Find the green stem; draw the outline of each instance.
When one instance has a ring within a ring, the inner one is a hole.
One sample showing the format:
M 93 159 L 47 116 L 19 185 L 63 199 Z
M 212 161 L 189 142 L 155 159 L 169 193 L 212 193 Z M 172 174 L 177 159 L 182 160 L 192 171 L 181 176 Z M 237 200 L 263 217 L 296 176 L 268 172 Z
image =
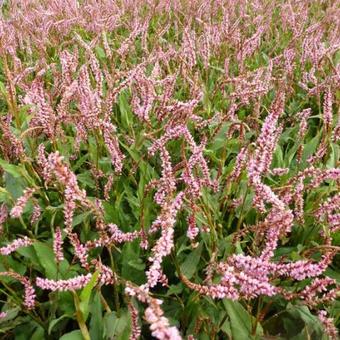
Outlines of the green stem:
M 120 312 L 120 305 L 118 291 L 117 284 L 113 286 L 114 292 L 114 298 L 115 306 L 118 316 Z M 111 266 L 112 271 L 115 273 L 116 268 L 114 260 L 112 253 L 111 248 L 108 248 L 110 258 Z
M 236 227 L 236 231 L 239 231 L 242 223 L 243 221 L 243 216 L 242 216 L 244 209 L 246 199 L 249 191 L 249 187 L 247 187 L 244 197 L 242 204 L 241 210 L 240 212 L 240 216 Z
M 76 292 L 74 291 L 73 290 L 74 301 L 76 309 L 76 318 L 81 332 L 84 339 L 85 340 L 91 340 L 91 338 L 82 313 L 80 307 L 80 303 L 79 298 Z

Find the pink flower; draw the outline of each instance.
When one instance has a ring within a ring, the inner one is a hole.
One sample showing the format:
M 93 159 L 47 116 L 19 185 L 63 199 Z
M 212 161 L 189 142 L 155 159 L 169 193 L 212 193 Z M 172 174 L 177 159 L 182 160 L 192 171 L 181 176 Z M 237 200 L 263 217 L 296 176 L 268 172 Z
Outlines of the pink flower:
M 323 111 L 323 118 L 325 126 L 325 128 L 327 131 L 331 128 L 333 116 L 332 109 L 332 93 L 330 88 L 329 86 L 326 90 L 324 98 Z
M 182 339 L 176 327 L 171 327 L 167 318 L 163 316 L 164 314 L 163 310 L 160 307 L 162 301 L 149 296 L 148 291 L 146 287 L 135 287 L 128 283 L 125 289 L 126 294 L 136 297 L 140 301 L 149 304 L 145 311 L 145 319 L 150 325 L 150 329 L 153 337 L 162 340 L 166 339 L 170 340 L 178 340 Z
M 26 205 L 28 201 L 32 196 L 35 191 L 35 189 L 31 188 L 27 188 L 29 189 L 25 189 L 22 196 L 16 201 L 15 205 L 12 209 L 10 213 L 11 217 L 16 218 L 20 217 L 21 216 Z
M 35 224 L 39 219 L 41 215 L 41 209 L 39 205 L 40 204 L 35 204 L 33 210 L 33 212 L 31 216 L 31 224 Z
M 325 331 L 330 338 L 330 339 L 335 340 L 339 339 L 338 338 L 338 331 L 335 326 L 334 324 L 334 320 L 331 318 L 327 318 L 327 313 L 325 310 L 321 310 L 318 314 L 318 317 L 325 330 Z
M 17 273 L 12 271 L 9 271 L 5 272 L 0 272 L 0 276 L 7 276 L 19 281 L 20 283 L 24 285 L 24 300 L 23 305 L 28 309 L 33 309 L 35 306 L 36 301 L 35 303 L 36 294 L 34 289 L 29 279 L 28 278 Z
M 148 287 L 154 287 L 157 283 L 163 276 L 161 268 L 161 264 L 163 257 L 169 255 L 173 247 L 174 243 L 173 237 L 174 233 L 174 225 L 176 221 L 176 215 L 182 204 L 184 193 L 180 192 L 172 202 L 168 203 L 163 206 L 162 211 L 160 215 L 153 224 L 152 228 L 155 228 L 157 226 L 161 227 L 161 237 L 157 240 L 156 245 L 152 248 L 152 256 L 148 259 L 152 263 L 148 271 L 146 272 L 148 280 Z
M 24 285 L 25 289 L 24 304 L 27 309 L 33 309 L 35 306 L 35 302 L 36 294 L 34 289 L 30 282 L 27 278 L 25 278 L 21 281 Z
M 45 290 L 60 291 L 77 290 L 82 288 L 86 286 L 89 281 L 91 280 L 92 275 L 93 274 L 89 273 L 85 275 L 80 275 L 74 278 L 65 280 L 58 280 L 58 281 L 46 279 L 38 277 L 37 277 L 36 281 L 36 285 L 40 288 Z
M 62 246 L 63 246 L 63 243 L 61 229 L 58 227 L 57 226 L 54 236 L 53 245 L 53 249 L 55 256 L 56 261 L 57 263 L 61 262 L 64 258 Z
M 0 254 L 3 255 L 8 255 L 17 250 L 18 248 L 25 247 L 29 246 L 33 244 L 33 241 L 27 237 L 26 236 L 23 238 L 14 240 L 13 242 L 8 245 L 1 248 L 0 249 Z
M 130 311 L 131 323 L 131 331 L 130 340 L 139 340 L 140 338 L 141 333 L 141 329 L 138 322 L 138 311 L 136 307 L 134 306 L 132 302 L 131 301 L 128 305 L 129 313 Z

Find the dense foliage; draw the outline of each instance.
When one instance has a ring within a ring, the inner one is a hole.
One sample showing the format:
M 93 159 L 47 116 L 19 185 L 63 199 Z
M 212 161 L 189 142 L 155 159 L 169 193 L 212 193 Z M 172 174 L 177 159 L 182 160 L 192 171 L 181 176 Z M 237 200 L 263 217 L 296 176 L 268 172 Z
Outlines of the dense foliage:
M 340 0 L 218 0 L 214 1 L 196 0 L 11 0 L 1 2 L 0 43 L 0 331 L 3 339 L 208 339 L 336 339 L 340 312 L 339 295 L 340 197 L 339 141 L 340 137 Z

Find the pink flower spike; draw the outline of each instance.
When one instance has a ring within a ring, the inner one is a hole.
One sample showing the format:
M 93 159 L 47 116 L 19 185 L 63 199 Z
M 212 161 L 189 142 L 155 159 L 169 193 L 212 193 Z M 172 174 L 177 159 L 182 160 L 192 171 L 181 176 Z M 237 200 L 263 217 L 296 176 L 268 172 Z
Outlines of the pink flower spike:
M 7 246 L 0 248 L 0 254 L 3 255 L 8 255 L 20 248 L 29 246 L 33 244 L 33 241 L 27 237 L 25 236 L 24 238 L 15 240 Z

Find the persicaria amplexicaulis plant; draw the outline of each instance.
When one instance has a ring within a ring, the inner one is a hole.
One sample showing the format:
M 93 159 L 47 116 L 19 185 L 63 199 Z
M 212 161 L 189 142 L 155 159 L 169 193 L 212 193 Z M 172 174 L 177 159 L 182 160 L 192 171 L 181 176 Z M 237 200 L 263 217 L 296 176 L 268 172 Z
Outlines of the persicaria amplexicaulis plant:
M 7 338 L 71 339 L 251 339 L 276 338 L 337 339 L 339 320 L 339 287 L 340 171 L 339 164 L 340 108 L 340 1 L 279 1 L 128 0 L 40 1 L 8 0 L 1 3 L 0 39 L 0 334 Z

